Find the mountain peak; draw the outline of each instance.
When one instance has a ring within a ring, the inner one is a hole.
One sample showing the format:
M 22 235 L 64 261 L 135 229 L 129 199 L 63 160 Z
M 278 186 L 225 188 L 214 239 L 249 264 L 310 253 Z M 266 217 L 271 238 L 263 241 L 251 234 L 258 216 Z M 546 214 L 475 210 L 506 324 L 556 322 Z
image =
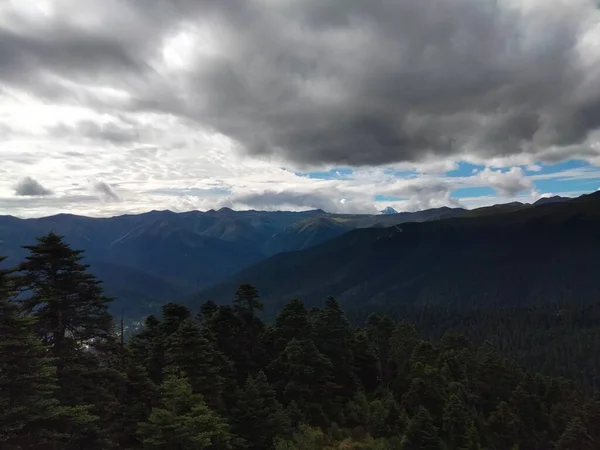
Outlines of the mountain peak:
M 387 207 L 380 211 L 379 210 L 380 214 L 388 215 L 391 214 L 396 214 L 399 212 L 390 206 L 387 206 Z
M 571 199 L 567 197 L 562 197 L 557 195 L 555 196 L 547 197 L 543 197 L 532 204 L 537 205 L 547 204 L 563 202 Z

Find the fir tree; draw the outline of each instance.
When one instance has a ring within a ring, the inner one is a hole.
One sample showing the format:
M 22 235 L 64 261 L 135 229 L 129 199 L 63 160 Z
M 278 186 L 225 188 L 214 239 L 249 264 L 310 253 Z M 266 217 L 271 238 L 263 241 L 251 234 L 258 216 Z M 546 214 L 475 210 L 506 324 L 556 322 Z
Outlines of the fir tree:
M 328 421 L 325 411 L 330 410 L 335 398 L 335 385 L 332 381 L 332 367 L 331 362 L 327 357 L 320 353 L 311 341 L 292 339 L 280 356 L 271 366 L 271 371 L 276 377 L 276 388 L 285 405 L 290 405 L 293 401 L 296 407 L 302 414 L 304 418 L 309 424 L 320 425 L 325 425 Z
M 17 279 L 17 287 L 24 292 L 23 309 L 36 318 L 36 329 L 40 337 L 51 349 L 53 356 L 66 358 L 72 350 L 80 350 L 85 346 L 93 346 L 94 342 L 107 338 L 112 331 L 112 318 L 108 309 L 111 299 L 103 295 L 100 283 L 93 275 L 87 272 L 88 265 L 82 264 L 82 251 L 71 249 L 60 236 L 51 233 L 38 239 L 38 244 L 24 247 L 29 253 L 24 262 L 19 265 L 17 269 L 21 274 Z
M 183 322 L 190 318 L 190 311 L 186 306 L 179 304 L 170 302 L 162 307 L 162 319 L 160 325 L 160 329 L 164 339 L 166 339 L 177 331 Z
M 438 429 L 435 425 L 433 420 L 426 408 L 421 407 L 416 415 L 410 421 L 403 439 L 402 446 L 402 450 L 444 450 L 444 446 L 438 434 Z
M 121 362 L 123 371 L 122 378 L 118 380 L 118 403 L 115 408 L 111 420 L 113 439 L 118 448 L 127 449 L 137 448 L 141 445 L 137 432 L 139 423 L 146 420 L 151 412 L 152 406 L 156 404 L 158 395 L 157 387 L 150 379 L 144 367 L 137 363 L 129 349 L 124 347 Z
M 394 374 L 394 370 L 391 357 L 391 340 L 394 329 L 394 324 L 389 317 L 382 317 L 376 314 L 370 314 L 366 321 L 366 330 L 369 340 L 373 345 L 380 364 L 381 375 L 380 377 L 382 384 L 387 385 L 391 382 Z
M 584 424 L 579 417 L 575 417 L 570 422 L 555 446 L 555 450 L 592 450 L 597 448 L 597 443 L 595 443 L 589 434 Z
M 452 448 L 458 450 L 476 450 L 479 446 L 478 434 L 474 423 L 474 419 L 464 403 L 460 399 L 457 395 L 451 395 L 445 407 L 443 415 L 443 421 L 444 441 Z
M 19 273 L 16 283 L 23 296 L 22 304 L 24 311 L 36 319 L 35 326 L 36 333 L 48 347 L 49 353 L 56 361 L 58 386 L 57 397 L 63 405 L 72 407 L 80 413 L 79 422 L 84 424 L 71 439 L 69 448 L 104 449 L 109 445 L 101 428 L 109 414 L 108 410 L 115 401 L 107 374 L 114 372 L 103 363 L 106 349 L 114 347 L 115 338 L 108 306 L 111 300 L 104 295 L 99 281 L 87 271 L 88 266 L 82 263 L 82 252 L 70 248 L 57 234 L 51 233 L 39 239 L 36 245 L 25 247 L 30 253 L 17 269 Z M 86 416 L 88 410 L 101 420 L 95 420 Z
M 277 354 L 285 349 L 286 345 L 293 339 L 308 339 L 312 338 L 312 327 L 308 319 L 308 312 L 300 299 L 294 299 L 285 305 L 276 317 L 273 329 L 274 350 Z
M 153 383 L 160 385 L 163 378 L 164 354 L 164 346 L 165 344 L 159 321 L 154 315 L 150 315 L 145 319 L 143 327 L 140 332 L 134 335 L 130 340 L 129 346 L 132 352 L 132 356 L 137 363 L 144 367 Z
M 237 410 L 234 419 L 234 425 L 233 429 L 236 435 L 244 439 L 245 443 L 245 448 L 258 450 L 272 447 L 274 438 L 286 436 L 290 425 L 289 420 L 282 406 L 276 399 L 275 391 L 270 385 L 262 370 L 255 376 L 250 376 L 240 394 Z
M 332 364 L 334 381 L 340 388 L 339 394 L 341 397 L 350 398 L 355 394 L 358 384 L 354 369 L 354 356 L 352 352 L 354 338 L 352 330 L 340 307 L 339 303 L 334 299 L 330 297 L 326 302 L 325 308 L 322 309 L 316 319 L 314 326 L 317 347 L 319 351 L 329 358 Z
M 203 303 L 200 310 L 198 317 L 201 323 L 205 323 L 211 319 L 214 314 L 218 311 L 218 306 L 214 302 L 209 300 Z
M 354 337 L 352 346 L 354 358 L 354 370 L 360 384 L 365 391 L 370 392 L 375 391 L 379 384 L 380 365 L 375 352 L 366 332 L 358 328 L 354 333 Z
M 265 328 L 264 324 L 261 319 L 257 316 L 257 312 L 261 311 L 265 308 L 260 300 L 257 289 L 253 285 L 247 284 L 239 285 L 233 304 L 234 311 L 241 321 L 241 333 L 239 337 L 239 345 L 241 345 L 241 354 L 244 358 L 240 358 L 236 365 L 238 370 L 239 377 L 245 379 L 249 374 L 253 373 L 262 366 L 266 357 L 266 351 L 262 345 L 261 338 Z
M 56 385 L 56 369 L 51 360 L 45 354 L 45 350 L 33 332 L 35 319 L 20 314 L 18 305 L 11 300 L 6 273 L 0 271 L 0 447 L 7 450 L 49 448 L 61 441 L 56 425 L 59 402 L 55 397 Z
M 223 409 L 223 394 L 226 387 L 226 376 L 230 376 L 229 365 L 225 358 L 215 347 L 214 343 L 202 336 L 200 328 L 191 320 L 186 320 L 180 325 L 178 330 L 169 337 L 166 342 L 166 367 L 177 367 L 185 373 L 194 393 L 202 394 L 208 405 L 212 408 L 218 410 Z
M 161 387 L 162 393 L 161 404 L 158 408 L 153 408 L 148 420 L 139 424 L 139 435 L 144 449 L 151 450 L 178 449 L 212 449 L 216 450 L 232 448 L 232 438 L 227 424 L 222 418 L 209 408 L 199 394 L 193 394 L 190 384 L 185 377 L 169 375 Z

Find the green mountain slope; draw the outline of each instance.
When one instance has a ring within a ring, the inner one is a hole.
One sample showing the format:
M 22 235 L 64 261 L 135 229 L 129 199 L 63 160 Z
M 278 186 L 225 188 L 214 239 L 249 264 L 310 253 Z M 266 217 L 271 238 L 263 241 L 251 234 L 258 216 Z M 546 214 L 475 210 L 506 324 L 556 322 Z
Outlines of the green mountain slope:
M 354 230 L 326 243 L 301 251 L 278 254 L 249 268 L 214 286 L 201 292 L 190 301 L 196 305 L 209 299 L 221 302 L 230 301 L 238 284 L 251 282 L 257 287 L 273 312 L 284 302 L 298 296 L 310 304 L 315 304 L 328 295 L 336 296 L 347 308 L 386 308 L 402 305 L 439 306 L 458 309 L 482 305 L 492 306 L 531 305 L 573 301 L 590 302 L 600 298 L 600 279 L 596 276 L 597 256 L 600 251 L 600 193 L 565 202 L 529 206 L 505 212 L 421 223 L 409 223 L 389 228 L 375 228 Z

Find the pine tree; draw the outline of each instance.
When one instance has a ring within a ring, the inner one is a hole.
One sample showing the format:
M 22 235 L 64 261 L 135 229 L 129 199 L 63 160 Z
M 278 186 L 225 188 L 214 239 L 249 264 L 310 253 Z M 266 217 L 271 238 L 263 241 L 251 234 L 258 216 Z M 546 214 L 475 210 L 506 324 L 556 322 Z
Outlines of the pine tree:
M 160 385 L 163 378 L 164 354 L 164 346 L 165 344 L 159 321 L 153 314 L 146 318 L 142 329 L 130 339 L 129 346 L 131 350 L 133 359 L 139 364 L 144 367 L 153 383 Z
M 443 415 L 443 421 L 444 441 L 452 448 L 458 450 L 474 450 L 479 448 L 479 441 L 477 431 L 475 428 L 474 419 L 472 415 L 468 410 L 466 406 L 457 395 L 451 395 L 445 407 Z
M 273 328 L 274 350 L 276 354 L 280 353 L 292 339 L 308 339 L 312 338 L 312 327 L 308 319 L 308 312 L 300 299 L 294 299 L 285 305 L 276 317 L 275 323 Z
M 234 425 L 233 429 L 236 435 L 244 439 L 245 443 L 245 448 L 258 450 L 272 447 L 274 438 L 284 436 L 288 433 L 289 425 L 289 420 L 282 406 L 276 399 L 275 391 L 270 385 L 262 370 L 255 376 L 250 376 L 240 394 L 237 410 L 234 419 Z
M 261 311 L 265 308 L 261 300 L 260 302 L 258 290 L 251 284 L 241 284 L 236 292 L 234 302 L 233 301 L 234 308 L 240 317 L 247 320 L 252 320 L 256 315 L 256 311 Z
M 261 338 L 264 332 L 265 326 L 261 319 L 257 316 L 257 312 L 261 311 L 265 308 L 260 300 L 258 290 L 252 285 L 248 284 L 244 284 L 239 286 L 233 302 L 233 307 L 236 314 L 241 321 L 241 335 L 239 336 L 242 354 L 244 357 L 237 362 L 238 375 L 245 380 L 247 376 L 262 367 L 266 357 L 266 351 L 262 345 Z
M 123 372 L 121 377 L 118 381 L 118 403 L 112 411 L 109 433 L 113 434 L 113 440 L 118 448 L 127 449 L 138 448 L 141 444 L 137 435 L 138 423 L 147 420 L 152 408 L 156 403 L 158 395 L 157 387 L 150 379 L 144 367 L 135 360 L 129 348 L 125 346 L 120 360 Z
M 210 320 L 213 315 L 218 311 L 218 306 L 214 302 L 209 300 L 203 303 L 200 310 L 198 317 L 201 323 L 205 323 Z
M 108 306 L 111 300 L 104 295 L 99 281 L 87 271 L 88 266 L 82 263 L 82 252 L 70 248 L 57 234 L 51 233 L 38 239 L 38 244 L 24 247 L 31 252 L 17 268 L 19 275 L 16 279 L 16 285 L 24 297 L 22 301 L 23 310 L 36 319 L 35 326 L 36 333 L 48 347 L 49 353 L 56 363 L 58 387 L 57 396 L 62 405 L 74 408 L 77 412 L 80 425 L 76 434 L 71 437 L 69 448 L 104 449 L 110 446 L 101 428 L 110 414 L 107 408 L 112 408 L 116 400 L 111 389 L 111 379 L 106 376 L 112 376 L 115 372 L 103 362 L 107 349 L 114 348 L 115 338 Z M 88 411 L 101 420 L 95 421 Z
M 597 445 L 590 436 L 585 426 L 579 417 L 575 417 L 570 422 L 564 432 L 555 446 L 555 450 L 592 450 L 598 448 Z
M 0 447 L 7 450 L 49 448 L 61 441 L 55 423 L 61 418 L 57 415 L 60 402 L 55 398 L 56 384 L 55 368 L 51 359 L 45 356 L 45 350 L 33 333 L 35 319 L 20 314 L 18 305 L 11 300 L 6 273 L 0 271 Z
M 416 415 L 411 419 L 402 442 L 402 450 L 444 450 L 444 446 L 438 434 L 438 430 L 429 412 L 422 406 Z
M 212 449 L 216 450 L 232 448 L 232 438 L 227 423 L 206 405 L 201 395 L 193 394 L 191 386 L 185 377 L 168 374 L 161 388 L 162 389 L 161 406 L 153 409 L 148 420 L 139 424 L 139 435 L 144 449 L 151 450 L 178 449 Z
M 380 378 L 383 385 L 387 385 L 391 382 L 394 375 L 394 370 L 391 357 L 391 340 L 394 329 L 394 324 L 389 317 L 382 317 L 376 314 L 372 314 L 367 317 L 366 324 L 366 330 L 368 337 L 374 348 L 379 361 L 381 374 Z
M 186 306 L 171 302 L 166 304 L 162 308 L 162 319 L 160 325 L 160 329 L 165 339 L 175 333 L 179 328 L 182 323 L 190 318 L 190 311 Z
M 336 387 L 332 380 L 332 368 L 331 361 L 319 351 L 311 341 L 292 339 L 278 359 L 271 364 L 270 371 L 275 377 L 276 389 L 284 405 L 290 405 L 293 401 L 296 407 L 302 414 L 307 423 L 317 425 L 326 425 L 329 420 L 325 412 L 331 409 L 331 405 L 335 402 L 335 393 Z
M 333 367 L 334 382 L 340 387 L 339 395 L 343 398 L 352 398 L 358 389 L 358 382 L 355 374 L 353 349 L 354 338 L 352 329 L 337 301 L 330 297 L 326 302 L 325 308 L 322 309 L 316 319 L 314 326 L 317 347 L 319 351 L 329 358 Z
M 231 375 L 231 369 L 224 356 L 215 347 L 214 343 L 203 336 L 197 324 L 188 319 L 181 324 L 178 330 L 167 339 L 165 345 L 166 352 L 165 365 L 179 368 L 185 373 L 194 393 L 200 393 L 211 408 L 218 410 L 223 409 L 223 394 L 226 387 L 226 377 Z
M 518 430 L 520 426 L 518 417 L 510 410 L 510 408 L 506 402 L 502 401 L 492 413 L 487 421 L 488 428 L 491 434 L 490 440 L 496 443 L 501 448 L 510 448 L 518 442 Z
M 112 318 L 107 307 L 112 299 L 104 296 L 98 280 L 87 271 L 88 266 L 82 263 L 82 251 L 71 249 L 60 236 L 51 233 L 37 239 L 37 245 L 23 246 L 30 251 L 24 262 L 19 265 L 17 269 L 22 275 L 17 278 L 17 286 L 26 296 L 23 301 L 23 310 L 36 317 L 36 329 L 43 342 L 49 345 L 53 356 L 66 359 L 73 350 L 78 351 L 108 337 L 112 331 Z M 61 361 L 59 360 L 59 373 Z
M 234 364 L 237 383 L 242 385 L 247 377 L 248 365 L 248 355 L 245 350 L 248 344 L 244 342 L 244 323 L 234 311 L 231 306 L 220 306 L 210 319 L 204 323 L 202 330 L 204 336 L 215 344 L 218 350 L 229 360 Z
M 367 334 L 364 330 L 358 329 L 354 332 L 353 348 L 354 362 L 354 370 L 360 384 L 365 391 L 370 392 L 374 391 L 379 386 L 379 380 L 380 368 L 378 359 L 371 343 L 368 338 Z

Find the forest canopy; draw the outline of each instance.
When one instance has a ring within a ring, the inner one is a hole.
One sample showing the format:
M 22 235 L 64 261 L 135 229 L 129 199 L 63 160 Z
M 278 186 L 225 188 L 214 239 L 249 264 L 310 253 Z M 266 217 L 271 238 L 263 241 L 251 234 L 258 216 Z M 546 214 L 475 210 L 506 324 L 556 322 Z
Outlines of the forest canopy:
M 82 260 L 82 253 L 72 249 L 58 236 L 51 233 L 27 248 L 29 254 L 16 269 L 0 273 L 0 448 L 5 449 L 270 449 L 508 449 L 595 449 L 600 445 L 600 400 L 592 385 L 549 376 L 545 366 L 525 369 L 505 355 L 520 346 L 519 333 L 528 333 L 520 326 L 528 320 L 526 312 L 514 321 L 511 333 L 500 333 L 508 324 L 495 324 L 504 341 L 471 340 L 454 326 L 425 338 L 416 330 L 427 324 L 427 316 L 396 318 L 375 314 L 350 322 L 337 300 L 328 297 L 320 307 L 307 308 L 299 298 L 287 302 L 269 324 L 260 317 L 264 306 L 254 285 L 242 284 L 229 304 L 205 302 L 198 312 L 176 302 L 163 305 L 161 316 L 147 316 L 142 327 L 127 340 L 109 313 L 110 300 Z M 568 364 L 569 352 L 555 357 Z M 485 324 L 494 324 L 493 314 L 485 315 Z

